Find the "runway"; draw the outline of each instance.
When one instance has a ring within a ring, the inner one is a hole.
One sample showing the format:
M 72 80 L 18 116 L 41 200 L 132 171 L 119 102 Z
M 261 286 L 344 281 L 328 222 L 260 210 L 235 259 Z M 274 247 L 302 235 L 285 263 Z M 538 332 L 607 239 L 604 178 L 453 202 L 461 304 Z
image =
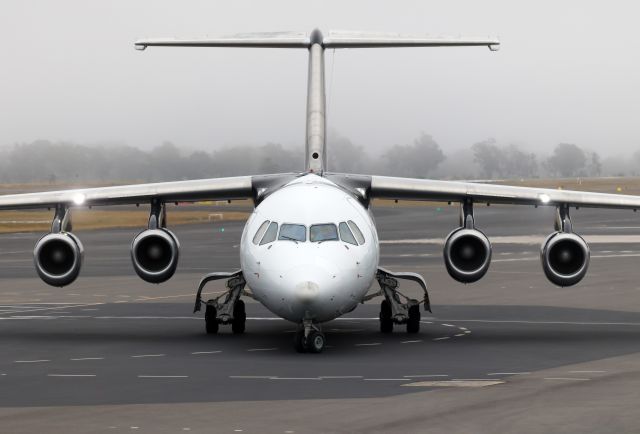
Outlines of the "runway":
M 547 282 L 539 266 L 538 240 L 552 230 L 553 210 L 541 208 L 491 207 L 477 209 L 477 225 L 495 240 L 493 262 L 487 277 L 473 286 L 457 284 L 445 273 L 440 242 L 457 223 L 457 207 L 377 207 L 375 214 L 381 239 L 381 265 L 394 270 L 421 272 L 428 280 L 434 313 L 423 312 L 420 334 L 408 336 L 399 325 L 391 336 L 378 333 L 378 299 L 363 305 L 344 318 L 325 324 L 329 347 L 320 355 L 295 353 L 292 348 L 293 325 L 274 316 L 260 305 L 248 303 L 247 334 L 237 337 L 224 328 L 219 336 L 206 336 L 201 315 L 191 314 L 197 282 L 203 273 L 238 269 L 238 246 L 242 222 L 219 222 L 174 228 L 183 246 L 179 271 L 169 283 L 158 286 L 146 284 L 134 276 L 129 257 L 129 243 L 137 231 L 128 229 L 79 232 L 87 253 L 82 276 L 73 286 L 61 289 L 47 287 L 36 278 L 30 252 L 39 234 L 0 235 L 0 387 L 0 422 L 7 432 L 29 432 L 46 427 L 49 432 L 104 432 L 143 430 L 158 432 L 439 432 L 443 431 L 502 432 L 630 432 L 639 424 L 637 392 L 640 381 L 640 287 L 637 276 L 640 247 L 634 240 L 640 233 L 640 220 L 634 212 L 582 210 L 573 213 L 575 229 L 592 242 L 591 272 L 579 286 L 559 289 Z M 222 283 L 207 288 L 211 294 L 224 290 Z M 402 291 L 418 296 L 417 289 L 409 286 Z

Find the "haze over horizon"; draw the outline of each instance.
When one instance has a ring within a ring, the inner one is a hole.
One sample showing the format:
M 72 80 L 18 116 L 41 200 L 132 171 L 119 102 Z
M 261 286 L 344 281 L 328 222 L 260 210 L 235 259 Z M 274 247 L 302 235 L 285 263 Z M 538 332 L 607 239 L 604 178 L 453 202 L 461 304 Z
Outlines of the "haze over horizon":
M 640 148 L 640 132 L 636 126 L 640 108 L 640 31 L 635 23 L 640 7 L 631 3 L 618 7 L 596 2 L 538 2 L 526 5 L 503 1 L 441 3 L 408 1 L 393 8 L 381 1 L 323 2 L 280 1 L 254 4 L 244 1 L 222 4 L 203 1 L 113 1 L 102 3 L 71 0 L 56 2 L 7 0 L 0 9 L 0 55 L 4 61 L 0 73 L 0 115 L 4 121 L 0 130 L 0 146 L 42 139 L 83 143 L 119 143 L 150 149 L 167 140 L 191 150 L 273 142 L 289 147 L 304 146 L 307 54 L 305 50 L 158 48 L 139 53 L 132 48 L 136 39 L 149 36 L 191 37 L 257 31 L 339 29 L 461 36 L 499 36 L 503 47 L 495 54 L 484 48 L 438 48 L 339 50 L 326 52 L 328 115 L 329 127 L 375 153 L 392 145 L 409 143 L 423 131 L 430 135 L 447 151 L 462 149 L 490 137 L 548 154 L 559 142 L 573 143 L 604 155 L 630 153 Z

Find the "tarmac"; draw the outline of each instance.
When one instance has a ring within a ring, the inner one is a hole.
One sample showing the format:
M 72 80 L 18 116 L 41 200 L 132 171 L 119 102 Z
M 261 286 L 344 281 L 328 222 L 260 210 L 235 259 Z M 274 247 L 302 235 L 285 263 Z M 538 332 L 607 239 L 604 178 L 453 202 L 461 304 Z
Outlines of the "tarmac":
M 575 287 L 559 288 L 546 281 L 539 260 L 540 241 L 553 230 L 553 208 L 478 206 L 475 222 L 493 241 L 493 261 L 486 278 L 467 286 L 448 277 L 442 259 L 442 240 L 459 223 L 456 206 L 390 206 L 373 208 L 381 241 L 381 266 L 394 270 L 420 272 L 427 280 L 434 313 L 422 312 L 421 333 L 410 336 L 398 325 L 392 335 L 380 335 L 378 321 L 379 299 L 375 299 L 346 316 L 324 325 L 328 347 L 322 354 L 297 354 L 292 347 L 294 325 L 278 318 L 258 304 L 247 299 L 247 333 L 238 337 L 224 326 L 218 335 L 205 335 L 202 314 L 192 314 L 196 285 L 204 273 L 239 269 L 238 245 L 243 223 L 219 221 L 172 228 L 181 241 L 181 265 L 173 279 L 162 285 L 149 285 L 134 276 L 128 246 L 138 230 L 124 229 L 78 232 L 86 251 L 83 273 L 75 284 L 62 289 L 49 287 L 36 278 L 31 251 L 40 234 L 0 235 L 0 432 L 213 432 L 217 433 L 416 432 L 581 432 L 638 432 L 640 396 L 640 216 L 630 211 L 572 210 L 574 229 L 591 243 L 591 262 L 588 276 Z M 224 290 L 223 282 L 206 287 L 211 296 Z M 400 286 L 407 295 L 419 297 L 417 286 Z

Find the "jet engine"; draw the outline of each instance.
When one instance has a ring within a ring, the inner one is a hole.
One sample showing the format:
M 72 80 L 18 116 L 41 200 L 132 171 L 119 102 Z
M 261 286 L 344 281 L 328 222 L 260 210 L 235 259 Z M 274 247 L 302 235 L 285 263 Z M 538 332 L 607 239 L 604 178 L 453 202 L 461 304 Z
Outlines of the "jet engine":
M 451 232 L 446 239 L 444 247 L 444 259 L 447 270 L 452 278 L 463 283 L 471 283 L 477 281 L 485 275 L 489 268 L 491 260 L 491 245 L 486 235 L 477 229 L 460 227 Z
M 135 237 L 132 243 L 131 250 L 131 256 L 134 269 L 140 278 L 150 283 L 161 283 L 166 281 L 172 277 L 176 270 L 178 264 L 179 252 L 179 243 L 177 237 L 170 231 L 165 228 L 158 228 L 144 230 Z
M 589 247 L 583 238 L 574 233 L 557 231 L 551 234 L 542 245 L 541 252 L 541 260 L 543 269 L 546 276 L 552 283 L 562 287 L 574 285 L 583 279 L 586 274 L 589 265 L 590 253 Z
M 76 236 L 69 232 L 59 232 L 45 235 L 37 242 L 34 251 L 34 262 L 37 273 L 44 282 L 52 286 L 61 287 L 68 285 L 75 281 L 79 274 L 81 269 L 83 258 L 84 250 L 80 241 Z

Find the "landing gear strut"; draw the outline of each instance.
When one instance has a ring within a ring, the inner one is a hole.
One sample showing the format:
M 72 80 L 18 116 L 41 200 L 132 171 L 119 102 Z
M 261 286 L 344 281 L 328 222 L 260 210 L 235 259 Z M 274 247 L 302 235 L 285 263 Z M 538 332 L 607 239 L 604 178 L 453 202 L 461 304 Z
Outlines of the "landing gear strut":
M 313 353 L 320 353 L 324 348 L 326 340 L 324 333 L 322 333 L 318 326 L 309 321 L 305 321 L 301 324 L 300 324 L 294 338 L 294 346 L 297 352 L 302 353 L 306 352 Z
M 392 333 L 395 324 L 405 324 L 407 333 L 418 333 L 420 328 L 420 302 L 415 299 L 410 299 L 398 291 L 398 280 L 401 279 L 413 281 L 419 284 L 422 288 L 424 292 L 424 296 L 423 301 L 425 310 L 431 312 L 430 304 L 425 280 L 419 275 L 415 273 L 393 273 L 380 267 L 377 272 L 376 277 L 380 286 L 380 291 L 367 296 L 363 301 L 367 301 L 382 294 L 385 298 L 381 303 L 379 318 L 380 322 L 380 331 L 383 333 Z
M 219 324 L 227 325 L 231 324 L 233 334 L 240 334 L 244 333 L 246 325 L 246 319 L 245 302 L 239 299 L 243 295 L 252 296 L 244 290 L 246 283 L 241 270 L 233 273 L 212 273 L 204 277 L 201 281 L 198 290 L 194 309 L 194 313 L 200 311 L 203 302 L 201 296 L 204 286 L 208 283 L 215 280 L 227 279 L 226 285 L 229 290 L 216 298 L 206 301 L 205 318 L 205 326 L 207 334 L 216 334 L 219 330 Z M 220 302 L 224 297 L 224 301 Z

